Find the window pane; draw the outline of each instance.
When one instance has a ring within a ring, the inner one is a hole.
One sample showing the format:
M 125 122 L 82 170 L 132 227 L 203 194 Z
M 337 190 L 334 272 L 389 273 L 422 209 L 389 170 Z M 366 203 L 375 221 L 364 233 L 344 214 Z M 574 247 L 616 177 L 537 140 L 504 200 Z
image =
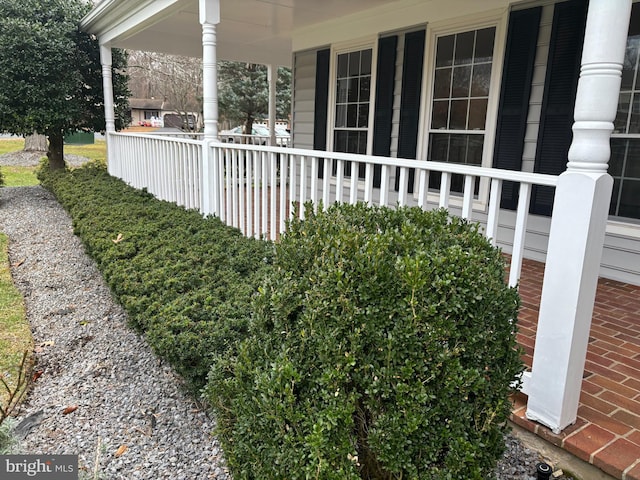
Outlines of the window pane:
M 357 127 L 358 111 L 358 105 L 357 103 L 355 104 L 348 104 L 347 107 L 347 127 Z
M 343 55 L 338 55 L 338 63 L 337 76 L 338 78 L 342 78 L 347 77 L 348 73 L 348 55 L 346 54 L 341 54 Z
M 484 135 L 468 135 L 468 147 L 467 154 L 466 163 L 472 165 L 482 165 L 482 153 L 484 141 Z
M 360 104 L 359 108 L 358 123 L 357 127 L 362 128 L 366 128 L 368 125 L 369 108 L 369 104 L 365 104 Z
M 347 134 L 347 152 L 352 153 L 359 153 L 359 132 L 355 131 L 348 131 Z
M 631 114 L 629 124 L 628 133 L 640 133 L 640 91 L 634 94 Z
M 358 149 L 357 153 L 360 154 L 366 154 L 367 150 L 367 141 L 368 135 L 366 131 L 361 131 L 356 133 L 358 133 Z
M 371 75 L 372 52 L 371 48 L 366 50 L 362 51 L 361 60 L 361 69 L 360 74 L 365 75 Z
M 348 76 L 356 76 L 360 74 L 360 52 L 353 52 L 348 54 L 349 56 L 349 71 Z
M 440 37 L 437 42 L 436 67 L 451 66 L 453 63 L 453 56 L 455 37 L 454 35 L 449 35 L 451 36 Z
M 360 89 L 359 83 L 359 79 L 357 78 L 350 78 L 348 81 L 348 102 L 357 102 L 358 100 L 359 89 Z
M 624 176 L 628 178 L 640 179 L 640 142 L 636 139 L 629 139 L 628 142 L 628 148 L 626 154 L 626 158 Z M 637 200 L 640 205 L 640 197 Z
M 460 134 L 452 134 L 450 140 L 449 162 L 460 163 L 466 163 L 467 149 L 467 139 L 468 135 Z
M 638 53 L 638 42 L 629 38 L 627 44 L 623 66 L 621 86 L 621 90 L 629 90 L 633 88 L 634 82 L 635 71 Z
M 628 140 L 612 138 L 611 141 L 611 157 L 609 162 L 608 171 L 609 174 L 615 177 L 621 176 L 623 172 L 624 160 L 625 159 Z
M 614 133 L 626 133 L 627 124 L 630 105 L 631 97 L 631 93 L 621 93 L 619 98 L 618 105 L 617 115 L 614 124 Z
M 343 80 L 338 80 L 337 85 L 337 103 L 347 103 L 348 93 L 349 81 L 346 79 L 341 79 Z
M 623 180 L 621 188 L 620 202 L 618 210 L 618 215 L 623 217 L 636 218 L 640 218 L 640 180 Z
M 435 73 L 434 86 L 434 98 L 449 98 L 451 91 L 451 80 L 452 68 L 437 69 Z
M 338 105 L 336 108 L 336 113 L 335 126 L 338 127 L 346 127 L 347 121 L 347 109 L 346 105 Z
M 337 152 L 347 152 L 347 137 L 348 131 L 340 131 L 336 130 L 334 134 L 334 150 Z
M 453 71 L 453 81 L 452 92 L 451 94 L 452 98 L 465 98 L 469 96 L 470 88 L 471 66 L 465 66 L 463 67 L 455 67 Z
M 486 116 L 488 101 L 487 99 L 470 99 L 469 109 L 468 128 L 470 130 L 484 130 L 485 126 Z
M 467 32 L 456 35 L 455 58 L 455 65 L 463 64 L 467 64 L 471 63 L 473 57 L 474 47 L 475 31 L 470 31 L 472 32 Z
M 359 101 L 362 102 L 369 102 L 370 98 L 370 76 L 360 78 Z
M 453 130 L 462 130 L 466 129 L 467 112 L 468 102 L 467 100 L 451 100 L 451 110 L 450 115 L 449 128 Z
M 448 155 L 449 140 L 450 134 L 431 134 L 430 137 L 430 142 L 429 146 L 428 159 L 432 161 L 437 161 L 444 162 L 448 161 L 449 153 Z
M 443 101 L 436 101 L 433 103 L 432 122 L 432 128 L 434 129 L 447 128 L 447 124 L 449 109 L 449 100 Z
M 493 55 L 493 50 L 495 31 L 495 27 L 477 30 L 475 52 L 475 62 L 491 62 Z
M 478 64 L 473 66 L 473 72 L 471 86 L 471 91 L 470 95 L 473 97 L 485 96 L 489 96 L 489 89 L 491 73 L 491 64 Z

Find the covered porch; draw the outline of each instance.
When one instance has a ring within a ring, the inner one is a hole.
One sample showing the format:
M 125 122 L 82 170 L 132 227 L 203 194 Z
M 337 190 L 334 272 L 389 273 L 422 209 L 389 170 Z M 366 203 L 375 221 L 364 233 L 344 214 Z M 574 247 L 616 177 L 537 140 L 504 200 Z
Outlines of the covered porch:
M 618 478 L 639 479 L 640 439 L 636 413 L 639 391 L 638 309 L 632 305 L 618 308 L 628 296 L 616 294 L 615 308 L 600 306 L 608 280 L 598 280 L 613 181 L 607 173 L 610 137 L 616 112 L 632 0 L 590 0 L 584 39 L 581 76 L 576 97 L 572 142 L 566 171 L 560 176 L 427 160 L 392 157 L 300 148 L 294 125 L 293 148 L 230 144 L 218 140 L 216 77 L 217 58 L 266 63 L 274 66 L 291 64 L 296 28 L 320 35 L 324 22 L 372 10 L 419 9 L 422 2 L 411 1 L 341 2 L 318 9 L 306 1 L 282 5 L 258 1 L 226 2 L 220 0 L 141 2 L 136 12 L 124 12 L 120 1 L 105 0 L 85 19 L 84 26 L 98 34 L 102 45 L 109 172 L 138 188 L 145 188 L 159 198 L 217 216 L 246 235 L 276 239 L 297 204 L 364 201 L 376 205 L 415 205 L 424 208 L 448 208 L 452 213 L 478 223 L 492 242 L 510 254 L 509 283 L 519 287 L 523 300 L 520 342 L 526 349 L 529 369 L 524 375 L 522 393 L 515 398 L 514 421 Z M 203 56 L 204 68 L 204 135 L 201 139 L 115 133 L 110 92 L 110 48 L 125 47 Z M 554 209 L 550 218 L 530 214 L 532 192 L 542 188 L 552 193 Z M 461 19 L 478 13 L 477 2 L 460 1 Z M 495 1 L 481 8 L 491 11 L 523 2 Z M 201 26 L 201 38 L 185 35 L 197 20 Z M 182 28 L 169 28 L 181 41 L 159 34 L 167 31 L 167 21 Z M 508 190 L 516 204 L 505 206 L 503 193 Z M 622 291 L 639 292 L 634 286 L 616 285 Z M 601 443 L 593 443 L 593 434 L 602 432 Z M 399 25 L 399 18 L 390 17 L 390 27 Z M 487 113 L 487 121 L 495 120 L 497 113 Z M 607 337 L 598 345 L 598 331 Z

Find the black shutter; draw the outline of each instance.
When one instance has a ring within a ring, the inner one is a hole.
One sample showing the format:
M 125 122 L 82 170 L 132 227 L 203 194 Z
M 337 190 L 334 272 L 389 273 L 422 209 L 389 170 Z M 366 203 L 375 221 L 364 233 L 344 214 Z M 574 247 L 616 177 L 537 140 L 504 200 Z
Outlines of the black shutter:
M 572 139 L 573 116 L 586 19 L 587 7 L 587 0 L 573 0 L 555 5 L 554 16 L 541 117 L 534 171 L 540 173 L 559 175 L 565 170 L 568 159 L 568 152 Z M 531 212 L 536 214 L 551 215 L 553 204 L 554 189 L 550 187 L 533 186 Z
M 397 157 L 401 158 L 416 159 L 417 149 L 422 78 L 425 42 L 425 29 L 405 34 L 405 40 L 403 66 L 399 132 Z M 412 168 L 409 175 L 408 192 L 413 193 L 415 172 Z M 399 170 L 397 169 L 395 190 L 399 190 Z
M 327 125 L 329 82 L 330 48 L 317 51 L 316 66 L 315 94 L 314 129 L 314 136 L 313 145 L 315 150 L 326 150 Z
M 529 9 L 514 11 L 510 14 L 499 107 L 498 114 L 493 165 L 497 168 L 520 171 L 522 167 L 522 160 L 532 79 L 541 12 L 541 6 Z M 518 193 L 517 183 L 512 182 L 504 182 L 502 190 L 501 208 L 515 209 L 517 205 Z
M 373 136 L 373 155 L 390 157 L 394 94 L 395 68 L 398 36 L 390 36 L 379 39 L 378 46 L 377 71 L 375 101 L 375 106 Z M 379 188 L 381 181 L 381 165 L 374 165 L 374 187 Z

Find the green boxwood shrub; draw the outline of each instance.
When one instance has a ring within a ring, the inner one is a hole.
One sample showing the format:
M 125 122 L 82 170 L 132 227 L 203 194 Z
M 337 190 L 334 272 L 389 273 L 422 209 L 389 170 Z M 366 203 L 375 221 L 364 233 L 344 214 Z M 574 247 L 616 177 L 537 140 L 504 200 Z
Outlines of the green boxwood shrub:
M 316 214 L 308 205 L 304 221 L 294 220 L 276 248 L 274 270 L 257 297 L 248 337 L 239 346 L 236 356 L 218 357 L 213 364 L 205 394 L 217 411 L 219 433 L 235 479 L 488 479 L 504 448 L 503 436 L 511 406 L 508 396 L 522 366 L 514 337 L 519 300 L 516 290 L 505 286 L 503 257 L 473 226 L 442 211 L 426 212 L 416 208 L 372 208 L 359 204 L 333 206 Z
M 91 164 L 79 169 L 63 172 L 50 172 L 45 162 L 38 173 L 42 184 L 52 191 L 71 216 L 75 232 L 83 241 L 86 251 L 94 260 L 119 303 L 127 310 L 130 323 L 145 334 L 154 350 L 169 361 L 195 391 L 203 386 L 215 355 L 224 355 L 246 336 L 252 299 L 271 265 L 273 243 L 244 237 L 237 229 L 226 226 L 216 218 L 203 218 L 198 211 L 188 211 L 171 203 L 160 201 L 148 193 L 131 188 L 121 181 L 108 175 L 103 165 Z

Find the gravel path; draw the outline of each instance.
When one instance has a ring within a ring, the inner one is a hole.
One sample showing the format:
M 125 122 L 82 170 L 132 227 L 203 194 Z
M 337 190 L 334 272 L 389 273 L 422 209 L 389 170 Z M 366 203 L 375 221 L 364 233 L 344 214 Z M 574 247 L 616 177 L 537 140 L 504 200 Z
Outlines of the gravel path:
M 70 218 L 49 192 L 38 186 L 0 189 L 0 231 L 10 237 L 10 260 L 15 283 L 24 296 L 36 346 L 37 368 L 41 373 L 19 417 L 22 452 L 27 453 L 60 454 L 79 454 L 79 467 L 85 471 L 85 478 L 92 478 L 95 470 L 105 479 L 230 479 L 219 444 L 211 434 L 214 420 L 190 397 L 182 390 L 180 381 L 168 366 L 156 358 L 145 341 L 126 326 L 126 314 L 114 300 L 92 260 L 88 258 L 79 239 L 73 235 Z M 524 447 L 516 438 L 508 436 L 507 451 L 497 470 L 499 480 L 535 480 L 535 464 L 541 460 L 539 454 Z M 9 155 L 1 155 L 0 165 L 10 164 Z M 25 164 L 26 157 L 13 160 L 14 164 Z

